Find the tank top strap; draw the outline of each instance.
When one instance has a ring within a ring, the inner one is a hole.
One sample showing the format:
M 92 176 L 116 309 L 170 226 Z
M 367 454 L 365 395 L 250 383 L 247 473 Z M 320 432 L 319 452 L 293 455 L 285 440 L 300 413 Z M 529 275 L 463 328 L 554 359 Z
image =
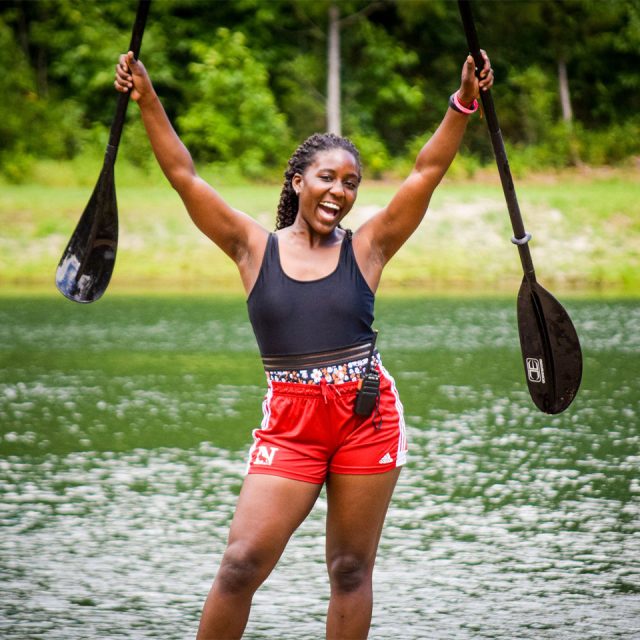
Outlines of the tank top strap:
M 278 239 L 275 232 L 270 232 L 268 238 L 263 261 L 263 268 L 266 270 L 272 269 L 281 270 L 280 259 L 279 261 Z
M 273 259 L 273 257 L 278 255 L 277 249 L 278 245 L 278 241 L 277 236 L 275 232 L 270 232 L 268 237 L 266 249 L 267 254 L 269 257 L 269 259 Z
M 355 263 L 355 257 L 353 253 L 352 240 L 353 234 L 351 229 L 346 229 L 341 249 L 339 261 L 339 267 L 349 266 Z
M 280 281 L 282 278 L 281 274 L 282 270 L 279 261 L 279 255 L 278 250 L 277 237 L 275 233 L 269 232 L 265 249 L 257 279 L 248 297 L 248 301 L 254 297 L 254 293 L 267 283 L 275 281 Z

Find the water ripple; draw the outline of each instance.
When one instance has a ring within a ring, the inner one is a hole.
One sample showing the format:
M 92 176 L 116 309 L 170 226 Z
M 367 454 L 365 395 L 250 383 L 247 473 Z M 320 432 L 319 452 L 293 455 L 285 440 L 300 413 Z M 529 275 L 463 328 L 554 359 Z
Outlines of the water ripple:
M 0 303 L 0 427 L 0 636 L 9 640 L 63 638 L 191 638 L 195 633 L 202 604 L 220 559 L 241 482 L 250 431 L 259 421 L 264 382 L 248 327 L 243 304 L 169 301 L 138 304 L 115 300 L 95 311 L 27 301 L 12 309 Z M 411 450 L 388 515 L 375 574 L 376 597 L 371 638 L 435 639 L 634 639 L 640 637 L 640 402 L 636 367 L 640 344 L 640 312 L 637 302 L 567 304 L 581 337 L 586 358 L 582 390 L 568 411 L 558 416 L 542 415 L 533 408 L 523 381 L 512 301 L 416 301 L 380 304 L 381 345 L 387 367 L 394 372 L 405 403 Z M 256 596 L 246 637 L 297 640 L 322 638 L 329 595 L 324 560 L 324 525 L 327 507 L 324 492 L 308 520 L 300 527 L 272 576 Z

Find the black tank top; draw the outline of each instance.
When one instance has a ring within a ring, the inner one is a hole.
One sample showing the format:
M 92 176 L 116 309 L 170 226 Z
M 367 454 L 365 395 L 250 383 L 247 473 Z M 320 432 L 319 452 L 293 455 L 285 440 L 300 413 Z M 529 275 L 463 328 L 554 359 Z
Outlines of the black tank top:
M 310 281 L 295 280 L 284 273 L 280 262 L 277 234 L 270 233 L 259 275 L 247 301 L 249 316 L 262 356 L 298 355 L 334 350 L 371 341 L 374 335 L 372 329 L 374 305 L 374 295 L 361 273 L 353 253 L 350 230 L 342 242 L 338 265 L 332 273 L 325 277 Z

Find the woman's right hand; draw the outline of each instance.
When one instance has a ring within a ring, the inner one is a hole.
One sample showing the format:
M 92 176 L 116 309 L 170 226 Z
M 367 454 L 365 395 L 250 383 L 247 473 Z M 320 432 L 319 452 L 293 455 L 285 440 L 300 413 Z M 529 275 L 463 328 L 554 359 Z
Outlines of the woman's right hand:
M 120 55 L 116 69 L 114 85 L 117 91 L 124 93 L 131 92 L 131 98 L 137 102 L 146 96 L 154 93 L 152 84 L 144 65 L 140 61 L 135 59 L 133 52 L 131 50 L 126 54 Z

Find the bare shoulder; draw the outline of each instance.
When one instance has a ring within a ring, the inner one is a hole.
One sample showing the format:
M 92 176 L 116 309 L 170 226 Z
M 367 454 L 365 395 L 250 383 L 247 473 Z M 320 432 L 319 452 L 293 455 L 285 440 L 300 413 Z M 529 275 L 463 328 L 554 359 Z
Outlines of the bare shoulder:
M 366 254 L 367 258 L 379 264 L 381 270 L 397 252 L 417 228 L 425 215 L 432 194 L 436 184 L 427 173 L 414 170 L 403 182 L 388 204 L 372 216 L 361 225 L 354 236 L 354 250 Z
M 189 181 L 187 185 L 182 185 L 178 191 L 190 215 L 197 227 L 236 262 L 245 259 L 247 255 L 254 252 L 256 246 L 260 246 L 262 240 L 265 244 L 268 232 L 261 224 L 248 214 L 232 206 L 221 196 L 219 192 L 198 175 L 194 175 Z

